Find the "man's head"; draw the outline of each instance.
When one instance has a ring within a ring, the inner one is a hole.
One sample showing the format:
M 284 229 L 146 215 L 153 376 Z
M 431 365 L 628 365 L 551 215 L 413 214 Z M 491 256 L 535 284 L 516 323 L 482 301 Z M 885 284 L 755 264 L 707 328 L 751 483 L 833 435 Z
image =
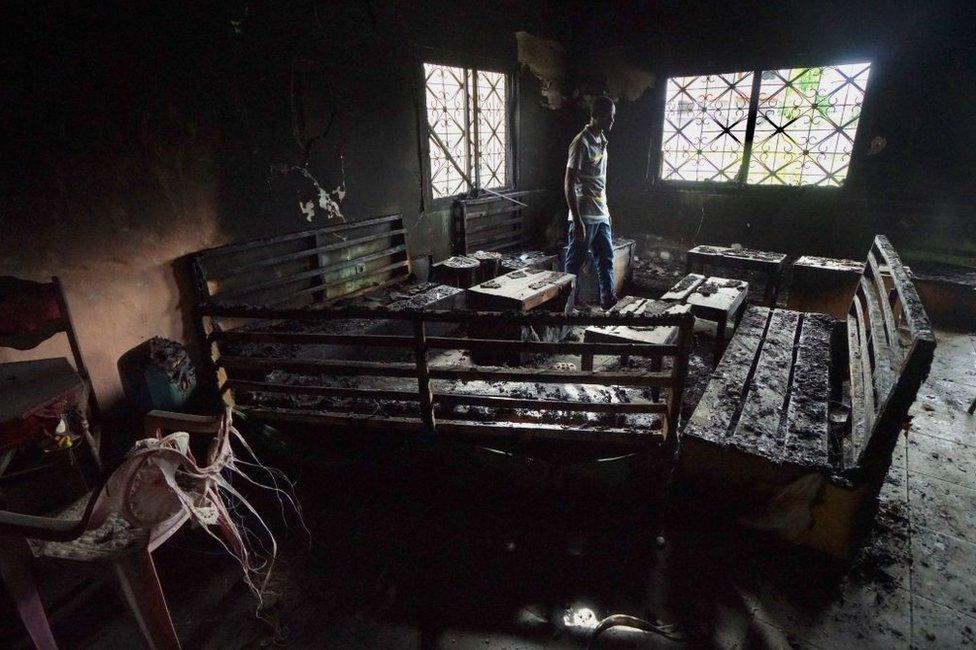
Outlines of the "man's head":
M 615 106 L 612 99 L 607 96 L 602 95 L 593 98 L 590 109 L 591 115 L 590 124 L 596 129 L 603 132 L 609 132 L 612 128 L 615 116 Z

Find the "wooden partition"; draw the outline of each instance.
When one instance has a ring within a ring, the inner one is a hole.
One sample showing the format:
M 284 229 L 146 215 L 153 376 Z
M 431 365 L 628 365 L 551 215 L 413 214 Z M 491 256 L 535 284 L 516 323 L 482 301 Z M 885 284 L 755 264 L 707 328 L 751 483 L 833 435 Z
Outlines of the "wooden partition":
M 224 331 L 218 326 L 209 334 L 221 389 L 226 402 L 259 418 L 323 424 L 341 424 L 384 431 L 401 430 L 480 438 L 554 439 L 635 447 L 660 446 L 677 449 L 676 432 L 692 337 L 693 318 L 690 314 L 624 313 L 577 315 L 466 311 L 421 311 L 350 307 L 335 309 L 280 309 L 209 304 L 200 308 L 204 316 L 251 320 L 263 325 Z M 549 325 L 673 325 L 681 331 L 675 342 L 667 345 L 628 343 L 557 343 L 477 338 L 478 326 L 486 322 L 509 322 L 513 327 Z M 553 355 L 615 355 L 666 360 L 662 370 L 624 369 L 586 371 L 519 366 L 493 367 L 451 363 L 442 351 L 485 351 Z M 614 402 L 548 398 L 539 387 L 555 386 L 607 386 L 632 388 L 648 396 Z M 375 319 L 412 322 L 412 335 L 365 335 L 335 327 L 341 321 L 362 322 Z M 577 413 L 656 416 L 657 427 L 622 424 L 577 424 L 560 422 Z M 316 346 L 352 346 L 365 351 L 388 349 L 392 360 L 340 360 L 316 357 Z M 480 381 L 525 386 L 514 394 L 496 395 L 464 389 L 468 383 Z M 450 337 L 427 336 L 431 323 L 453 323 L 466 329 L 468 336 Z M 339 400 L 328 405 L 266 405 L 277 396 L 300 402 L 296 395 Z M 376 412 L 358 413 L 340 400 L 361 400 L 377 405 Z M 465 419 L 458 409 L 490 409 L 489 418 Z M 276 323 L 303 323 L 302 331 L 278 331 Z

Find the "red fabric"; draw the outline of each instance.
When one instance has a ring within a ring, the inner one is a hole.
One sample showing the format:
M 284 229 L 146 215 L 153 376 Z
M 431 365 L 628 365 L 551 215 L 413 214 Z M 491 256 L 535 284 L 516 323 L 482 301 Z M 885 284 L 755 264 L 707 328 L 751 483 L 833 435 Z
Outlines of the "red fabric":
M 61 420 L 62 416 L 70 412 L 74 412 L 84 418 L 82 408 L 86 394 L 84 390 L 73 390 L 58 397 L 34 409 L 23 419 L 17 419 L 0 422 L 0 451 L 50 437 Z
M 9 277 L 0 278 L 0 334 L 26 334 L 56 323 L 62 320 L 57 287 L 52 283 L 40 283 Z

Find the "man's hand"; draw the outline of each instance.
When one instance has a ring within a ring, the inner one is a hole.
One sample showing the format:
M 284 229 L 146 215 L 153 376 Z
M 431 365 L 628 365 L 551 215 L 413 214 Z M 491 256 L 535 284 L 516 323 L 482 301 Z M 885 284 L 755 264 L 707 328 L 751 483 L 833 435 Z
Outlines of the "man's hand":
M 582 218 L 578 216 L 574 216 L 572 222 L 573 233 L 574 237 L 586 237 L 586 232 L 585 224 L 582 219 Z

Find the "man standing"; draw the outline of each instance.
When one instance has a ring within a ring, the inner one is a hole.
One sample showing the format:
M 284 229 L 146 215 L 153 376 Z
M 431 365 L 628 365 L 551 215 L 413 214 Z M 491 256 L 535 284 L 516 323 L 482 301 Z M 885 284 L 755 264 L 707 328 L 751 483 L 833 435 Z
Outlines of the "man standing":
M 613 255 L 610 219 L 606 197 L 607 146 L 606 133 L 610 131 L 614 123 L 615 107 L 612 100 L 605 96 L 598 96 L 592 101 L 590 122 L 573 140 L 570 146 L 564 185 L 564 191 L 569 210 L 570 225 L 568 247 L 565 262 L 565 272 L 578 275 L 588 257 L 592 254 L 599 280 L 601 305 L 606 311 L 616 303 L 614 288 Z M 577 299 L 577 306 L 583 306 Z

